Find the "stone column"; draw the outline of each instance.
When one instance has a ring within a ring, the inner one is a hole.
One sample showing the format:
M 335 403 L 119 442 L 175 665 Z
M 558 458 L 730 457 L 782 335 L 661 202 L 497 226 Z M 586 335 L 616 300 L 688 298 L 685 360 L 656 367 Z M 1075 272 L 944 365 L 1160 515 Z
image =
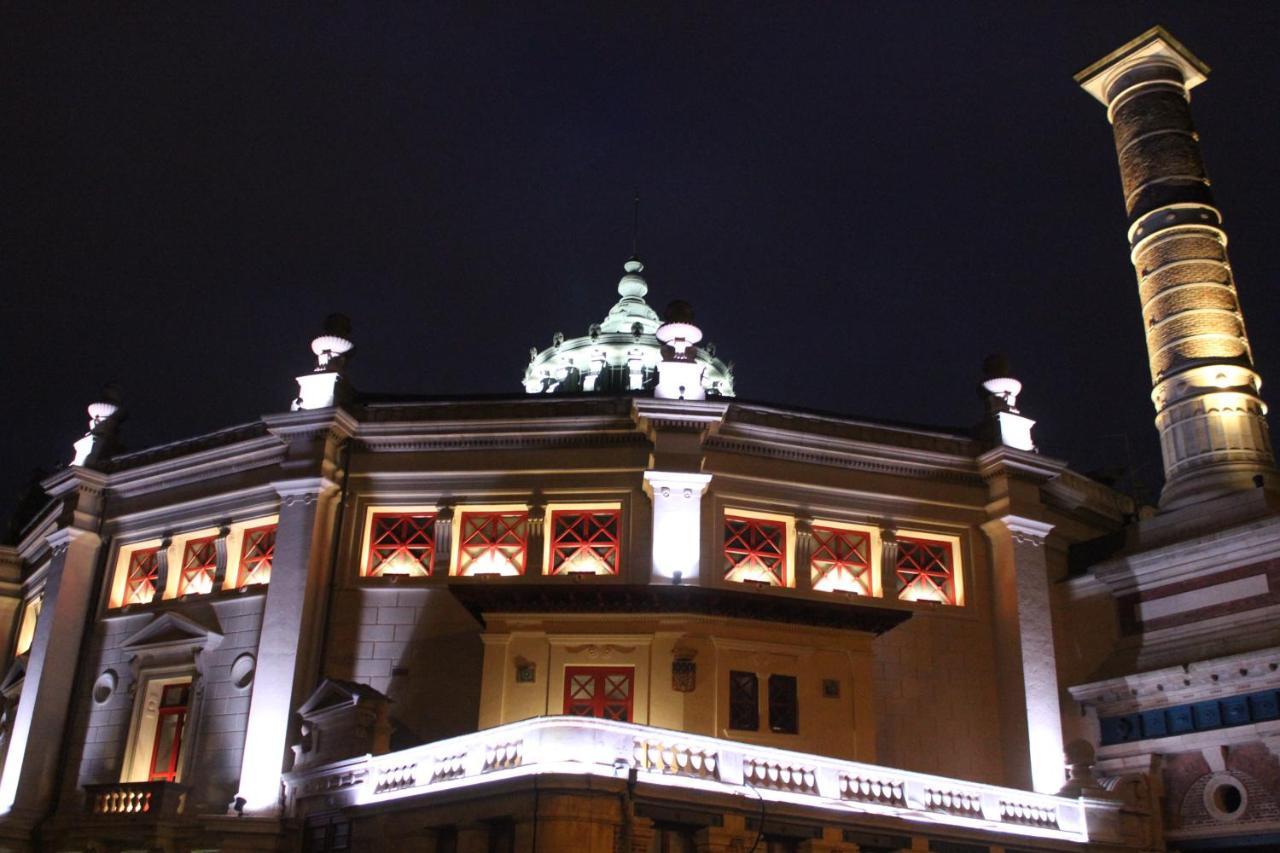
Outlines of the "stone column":
M 984 523 L 983 528 L 992 544 L 996 617 L 997 668 L 1004 738 L 1005 783 L 1046 793 L 1056 793 L 1064 783 L 1063 742 L 1045 540 L 1053 526 L 1011 514 Z
M 48 536 L 51 555 L 44 588 L 44 601 L 29 653 L 23 687 L 17 705 L 0 782 L 0 812 L 6 825 L 0 835 L 20 832 L 48 808 L 58 774 L 56 766 L 75 685 L 80 647 L 97 585 L 101 540 L 97 532 L 106 477 L 90 469 L 72 466 L 44 484 L 47 491 L 70 508 L 71 523 Z
M 1189 108 L 1190 90 L 1204 80 L 1209 68 L 1158 26 L 1076 75 L 1076 80 L 1106 106 L 1113 129 L 1128 214 L 1131 260 L 1137 273 L 1153 388 L 1152 393 L 1166 476 L 1160 506 L 1167 509 L 1253 486 L 1256 475 L 1274 484 L 1275 466 L 1260 389 L 1226 250 L 1227 237 L 1214 202 Z
M 812 518 L 796 518 L 795 529 L 796 542 L 794 552 L 795 565 L 793 568 L 794 586 L 797 590 L 808 591 L 812 590 L 812 581 L 810 559 L 812 553 L 813 533 Z
M 701 499 L 711 480 L 711 474 L 658 471 L 644 471 L 645 489 L 653 501 L 652 561 L 651 581 L 674 583 L 678 577 L 684 583 L 696 583 L 699 577 L 701 558 Z
M 278 815 L 281 785 L 280 777 L 288 747 L 293 713 L 310 692 L 319 623 L 327 581 L 331 526 L 337 486 L 325 477 L 309 477 L 275 483 L 281 502 L 273 563 L 264 605 L 256 672 L 250 704 L 238 796 L 245 799 L 245 814 L 269 816 Z

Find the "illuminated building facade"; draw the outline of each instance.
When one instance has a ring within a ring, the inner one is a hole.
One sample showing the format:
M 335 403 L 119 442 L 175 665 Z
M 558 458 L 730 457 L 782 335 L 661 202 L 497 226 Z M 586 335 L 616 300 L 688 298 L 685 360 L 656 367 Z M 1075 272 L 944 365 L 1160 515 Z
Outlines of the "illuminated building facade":
M 1280 665 L 1274 598 L 1280 591 L 1271 453 L 1217 215 L 1204 191 L 1184 96 L 1205 68 L 1162 31 L 1152 31 L 1082 75 L 1113 117 L 1131 211 L 1169 479 L 1160 513 L 1139 513 L 1127 498 L 1037 452 L 1008 367 L 992 358 L 982 383 L 988 411 L 972 434 L 909 427 L 738 400 L 732 370 L 708 348 L 688 306 L 674 302 L 664 321 L 648 305 L 640 261 L 627 261 L 617 304 L 588 334 L 531 354 L 522 396 L 424 401 L 362 395 L 345 380 L 353 335 L 342 317 L 328 322 L 287 413 L 138 453 L 113 452 L 119 405 L 96 402 L 71 465 L 44 483 L 51 500 L 0 565 L 0 611 L 15 645 L 1 684 L 0 847 L 18 850 L 376 850 L 394 842 L 425 851 L 619 851 L 1142 850 L 1271 837 L 1279 831 Z

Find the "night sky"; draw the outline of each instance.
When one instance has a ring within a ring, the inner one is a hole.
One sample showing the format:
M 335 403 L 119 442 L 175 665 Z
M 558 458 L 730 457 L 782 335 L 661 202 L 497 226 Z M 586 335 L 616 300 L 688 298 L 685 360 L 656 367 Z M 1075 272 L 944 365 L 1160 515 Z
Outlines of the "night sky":
M 419 394 L 518 393 L 530 346 L 582 333 L 607 312 L 631 245 L 632 194 L 642 193 L 640 248 L 655 308 L 686 298 L 748 399 L 913 423 L 968 426 L 981 415 L 975 388 L 986 353 L 1008 353 L 1041 449 L 1087 470 L 1133 462 L 1152 493 L 1161 480 L 1137 292 L 1127 253 L 1120 182 L 1104 108 L 1076 86 L 1071 74 L 1159 22 L 1214 68 L 1193 103 L 1261 376 L 1280 388 L 1280 185 L 1275 144 L 1280 135 L 1280 12 L 1276 3 L 1200 3 L 884 3 L 566 4 L 557 12 L 532 11 L 533 3 L 374 4 L 300 12 L 280 4 L 33 4 L 0 12 L 0 376 L 6 408 L 0 462 L 0 515 L 12 507 L 33 469 L 65 463 L 104 382 L 120 383 L 130 415 L 123 436 L 133 450 L 287 410 L 325 313 L 349 313 L 358 349 L 351 376 L 361 390 Z

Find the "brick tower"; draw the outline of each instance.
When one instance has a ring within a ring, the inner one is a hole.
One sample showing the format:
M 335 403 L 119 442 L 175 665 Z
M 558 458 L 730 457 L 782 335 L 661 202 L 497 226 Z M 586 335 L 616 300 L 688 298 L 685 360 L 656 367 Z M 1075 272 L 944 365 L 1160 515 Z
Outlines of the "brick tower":
M 1129 221 L 1131 260 L 1137 273 L 1166 481 L 1160 503 L 1164 511 L 1258 485 L 1258 475 L 1273 486 L 1274 462 L 1263 402 L 1226 249 L 1228 239 L 1211 193 L 1189 107 L 1189 91 L 1207 78 L 1208 67 L 1160 27 L 1153 28 L 1076 75 L 1076 81 L 1105 105 L 1114 134 Z

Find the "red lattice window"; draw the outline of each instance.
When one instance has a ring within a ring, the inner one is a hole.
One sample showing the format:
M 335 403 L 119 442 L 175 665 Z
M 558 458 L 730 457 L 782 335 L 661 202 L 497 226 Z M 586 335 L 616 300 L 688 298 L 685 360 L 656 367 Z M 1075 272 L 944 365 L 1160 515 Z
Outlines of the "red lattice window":
M 160 572 L 160 548 L 137 549 L 130 554 L 125 584 L 123 603 L 127 605 L 150 603 L 157 595 L 157 584 Z
M 551 511 L 551 525 L 550 558 L 546 573 L 553 575 L 576 574 L 617 575 L 619 563 L 619 510 L 571 510 L 567 511 Z
M 148 781 L 176 781 L 183 735 L 189 709 L 190 681 L 166 685 L 162 689 L 158 708 L 153 750 Z
M 899 600 L 932 601 L 948 604 L 956 604 L 952 549 L 950 542 L 900 537 L 897 541 L 897 555 L 895 566 Z
M 183 561 L 179 580 L 178 595 L 195 594 L 207 594 L 213 590 L 217 569 L 216 536 L 187 541 L 184 551 Z
M 787 586 L 787 542 L 786 527 L 783 522 L 749 517 L 725 516 L 724 556 L 725 560 L 724 577 L 728 581 L 757 583 L 775 586 Z
M 244 531 L 238 577 L 237 588 L 269 583 L 273 561 L 277 526 L 273 524 Z
M 431 574 L 435 550 L 434 541 L 435 515 L 428 513 L 407 514 L 389 513 L 378 513 L 372 517 L 366 575 L 371 576 L 396 575 L 427 576 Z
M 630 667 L 565 667 L 565 682 L 564 713 L 568 715 L 586 716 L 621 721 L 631 721 L 633 705 L 634 669 Z
M 864 531 L 813 526 L 810 573 L 813 590 L 822 591 L 840 591 L 863 595 L 871 595 L 870 535 Z
M 527 560 L 528 513 L 523 511 L 462 512 L 459 532 L 458 559 L 456 574 L 464 576 L 487 575 L 523 575 Z

